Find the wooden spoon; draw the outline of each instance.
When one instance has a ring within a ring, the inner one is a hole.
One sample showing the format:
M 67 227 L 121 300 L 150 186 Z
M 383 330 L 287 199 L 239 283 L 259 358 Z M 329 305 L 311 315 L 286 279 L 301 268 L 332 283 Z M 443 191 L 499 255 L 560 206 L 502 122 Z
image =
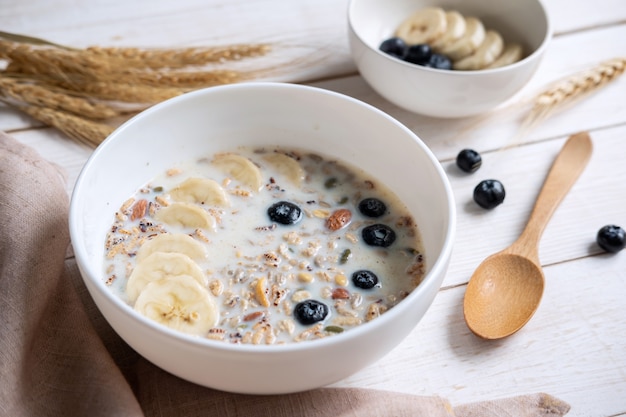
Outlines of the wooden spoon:
M 522 234 L 511 246 L 485 259 L 476 270 L 469 281 L 464 298 L 464 314 L 466 323 L 472 332 L 485 339 L 499 339 L 513 334 L 525 325 L 536 311 L 542 297 L 544 286 L 544 276 L 538 254 L 539 240 L 548 222 L 556 208 L 581 174 L 590 158 L 592 150 L 591 139 L 585 131 L 571 136 L 564 145 L 554 162 L 536 202 L 529 220 Z

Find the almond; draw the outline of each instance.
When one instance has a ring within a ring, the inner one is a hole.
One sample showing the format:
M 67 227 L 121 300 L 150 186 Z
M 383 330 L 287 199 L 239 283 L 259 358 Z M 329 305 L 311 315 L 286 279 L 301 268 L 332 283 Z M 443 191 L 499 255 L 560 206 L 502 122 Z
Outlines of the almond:
M 132 212 L 130 218 L 131 221 L 137 220 L 143 218 L 145 215 L 147 207 L 147 200 L 143 199 L 142 200 L 138 200 L 133 206 L 132 208 Z
M 335 288 L 332 292 L 332 296 L 331 294 L 332 299 L 348 299 L 350 298 L 350 294 L 348 290 L 344 288 Z
M 334 231 L 338 230 L 344 227 L 350 223 L 352 215 L 349 209 L 338 209 L 332 213 L 326 222 L 326 226 L 329 230 Z

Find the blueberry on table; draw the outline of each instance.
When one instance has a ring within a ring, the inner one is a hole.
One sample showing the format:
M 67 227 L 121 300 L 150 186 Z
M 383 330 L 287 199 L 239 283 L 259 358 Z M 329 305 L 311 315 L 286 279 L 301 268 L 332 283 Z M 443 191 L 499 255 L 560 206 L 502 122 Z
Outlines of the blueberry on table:
M 290 225 L 294 224 L 298 222 L 302 219 L 302 210 L 296 205 L 290 202 L 284 201 L 280 201 L 270 206 L 267 211 L 268 215 L 272 221 L 285 225 Z
M 359 211 L 365 216 L 374 218 L 382 216 L 386 212 L 387 208 L 384 202 L 376 198 L 365 198 L 359 202 L 358 207 Z
M 436 68 L 434 69 L 451 70 L 452 68 L 452 64 L 450 59 L 444 55 L 433 53 L 427 63 L 422 64 L 427 67 Z
M 412 45 L 407 49 L 406 54 L 404 60 L 411 63 L 419 65 L 423 65 L 427 64 L 430 60 L 432 55 L 432 51 L 430 46 L 426 44 L 418 44 Z
M 316 300 L 308 299 L 297 304 L 294 309 L 294 316 L 299 323 L 305 325 L 310 325 L 316 323 L 325 319 L 328 314 L 329 310 L 327 305 Z
M 382 52 L 400 59 L 404 59 L 406 55 L 408 47 L 404 40 L 400 38 L 396 37 L 392 37 L 383 41 L 380 45 L 379 48 Z
M 376 224 L 365 227 L 362 231 L 362 237 L 366 244 L 371 246 L 388 247 L 393 244 L 396 239 L 396 235 L 394 231 L 388 226 L 383 224 Z
M 379 281 L 378 276 L 371 271 L 367 270 L 360 270 L 355 272 L 354 272 L 352 276 L 352 280 L 355 286 L 362 289 L 369 289 L 373 288 L 378 285 Z
M 480 168 L 482 163 L 482 159 L 480 154 L 474 150 L 470 149 L 464 149 L 457 154 L 456 162 L 457 166 L 463 171 L 469 173 L 475 172 Z
M 504 201 L 505 195 L 505 191 L 504 187 L 500 181 L 493 179 L 488 179 L 480 182 L 474 189 L 473 196 L 474 201 L 480 206 L 486 209 L 492 209 L 499 205 Z
M 622 250 L 626 245 L 626 234 L 623 228 L 615 225 L 606 225 L 599 230 L 597 234 L 596 241 L 599 246 L 606 251 L 612 253 L 616 253 Z

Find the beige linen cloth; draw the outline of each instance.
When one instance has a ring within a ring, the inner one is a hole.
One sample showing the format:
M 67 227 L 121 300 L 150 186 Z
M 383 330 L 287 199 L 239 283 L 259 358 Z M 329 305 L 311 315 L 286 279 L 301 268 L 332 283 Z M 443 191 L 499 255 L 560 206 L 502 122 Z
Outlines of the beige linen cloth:
M 25 416 L 149 416 L 169 417 L 178 416 L 271 416 L 275 417 L 316 416 L 364 417 L 375 416 L 416 416 L 499 417 L 564 416 L 570 406 L 555 398 L 541 393 L 453 407 L 444 398 L 419 396 L 374 390 L 329 388 L 282 396 L 254 396 L 230 394 L 201 387 L 172 376 L 145 360 L 124 343 L 111 329 L 96 309 L 82 282 L 74 260 L 66 257 L 69 242 L 68 219 L 68 198 L 60 171 L 29 148 L 0 131 L 0 416 L 20 417 Z

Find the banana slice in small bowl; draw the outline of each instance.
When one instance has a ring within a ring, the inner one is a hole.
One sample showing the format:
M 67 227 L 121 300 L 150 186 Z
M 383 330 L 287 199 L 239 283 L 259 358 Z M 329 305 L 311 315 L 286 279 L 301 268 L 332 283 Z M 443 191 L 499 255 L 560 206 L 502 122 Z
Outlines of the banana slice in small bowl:
M 483 41 L 473 53 L 453 63 L 453 68 L 457 70 L 478 70 L 486 68 L 498 59 L 504 48 L 504 42 L 501 36 L 497 31 L 490 30 L 485 33 Z

